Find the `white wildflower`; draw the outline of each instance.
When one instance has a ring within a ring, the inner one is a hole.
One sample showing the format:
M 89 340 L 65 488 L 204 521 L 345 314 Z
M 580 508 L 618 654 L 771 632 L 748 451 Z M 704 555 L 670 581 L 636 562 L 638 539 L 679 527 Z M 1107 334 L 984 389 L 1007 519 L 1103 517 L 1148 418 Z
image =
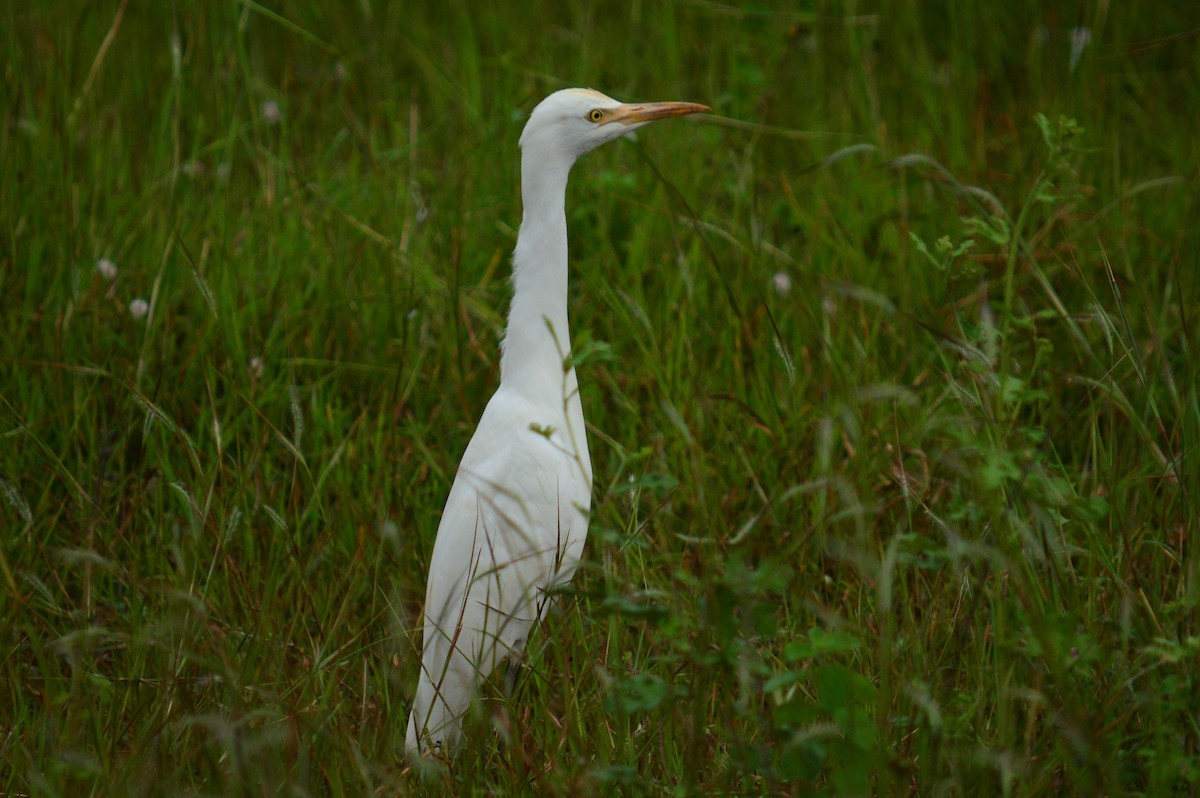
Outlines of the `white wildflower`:
M 785 296 L 791 292 L 792 288 L 792 282 L 790 276 L 785 272 L 776 272 L 773 278 L 774 288 L 778 294 Z
M 1083 52 L 1090 43 L 1092 35 L 1090 29 L 1082 26 L 1072 29 L 1070 36 L 1071 40 L 1071 49 L 1069 66 L 1069 70 L 1073 73 L 1082 56 Z
M 262 358 L 256 355 L 251 358 L 248 365 L 248 372 L 252 381 L 256 381 L 262 378 L 264 371 L 264 362 Z
M 145 300 L 141 298 L 134 298 L 129 304 L 128 308 L 132 317 L 137 320 L 141 320 L 145 318 L 149 311 L 149 303 Z
M 33 517 L 30 509 L 27 503 L 15 487 L 0 477 L 0 493 L 2 493 L 9 504 L 27 524 L 32 523 Z
M 278 124 L 281 118 L 281 109 L 279 103 L 273 100 L 269 100 L 262 103 L 261 108 L 261 114 L 265 121 L 270 125 L 274 125 Z
M 108 258 L 100 258 L 95 263 L 95 270 L 104 280 L 112 282 L 117 277 L 118 271 L 116 264 Z

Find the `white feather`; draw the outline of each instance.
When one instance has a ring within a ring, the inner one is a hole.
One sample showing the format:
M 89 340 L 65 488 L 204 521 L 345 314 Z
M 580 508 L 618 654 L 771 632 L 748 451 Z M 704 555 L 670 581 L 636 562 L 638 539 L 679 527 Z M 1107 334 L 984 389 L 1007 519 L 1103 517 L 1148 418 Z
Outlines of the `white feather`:
M 581 429 L 581 449 L 574 453 L 563 430 L 564 414 L 537 408 L 503 386 L 491 399 L 462 461 L 446 505 L 432 557 L 426 599 L 422 669 L 405 747 L 411 752 L 437 744 L 450 749 L 457 743 L 462 719 L 481 679 L 509 654 L 522 651 L 531 628 L 546 611 L 546 591 L 571 579 L 583 551 L 590 500 L 591 469 Z M 558 427 L 551 435 L 542 434 L 549 425 Z M 418 745 L 418 732 L 423 730 L 424 745 Z
M 578 565 L 587 533 L 592 471 L 575 372 L 569 361 L 570 343 L 567 310 L 568 275 L 565 194 L 570 169 L 579 156 L 654 119 L 706 110 L 701 106 L 679 103 L 628 106 L 592 90 L 570 89 L 551 94 L 533 111 L 521 137 L 523 218 L 514 255 L 514 294 L 502 351 L 500 386 L 488 404 L 461 461 L 438 530 L 430 564 L 424 613 L 422 665 L 406 738 L 406 751 L 412 759 L 433 748 L 451 751 L 459 741 L 463 719 L 480 684 L 508 655 L 519 653 L 547 607 L 547 591 L 570 580 Z

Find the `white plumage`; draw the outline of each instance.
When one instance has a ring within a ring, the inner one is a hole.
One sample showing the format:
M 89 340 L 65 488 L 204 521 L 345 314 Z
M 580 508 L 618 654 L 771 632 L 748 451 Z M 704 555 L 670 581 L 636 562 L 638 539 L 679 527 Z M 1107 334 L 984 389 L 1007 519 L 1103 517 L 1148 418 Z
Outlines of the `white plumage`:
M 566 89 L 550 95 L 535 108 L 521 136 L 523 217 L 514 254 L 514 293 L 502 353 L 500 386 L 487 406 L 463 456 L 440 523 L 430 563 L 424 615 L 422 665 L 406 738 L 406 751 L 411 758 L 435 748 L 450 752 L 460 739 L 462 721 L 480 684 L 508 654 L 522 651 L 529 633 L 546 609 L 546 591 L 571 579 L 580 558 L 587 533 L 592 471 L 575 371 L 569 364 L 567 233 L 564 199 L 569 172 L 577 157 L 652 120 L 709 110 L 691 103 L 624 104 L 589 89 Z

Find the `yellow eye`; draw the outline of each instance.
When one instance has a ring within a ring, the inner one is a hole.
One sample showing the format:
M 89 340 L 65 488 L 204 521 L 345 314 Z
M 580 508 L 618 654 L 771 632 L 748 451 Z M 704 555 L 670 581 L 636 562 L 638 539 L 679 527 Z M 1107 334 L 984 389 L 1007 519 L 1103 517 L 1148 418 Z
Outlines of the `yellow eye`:
M 588 120 L 594 123 L 598 123 L 603 119 L 605 115 L 603 111 L 599 109 L 592 109 L 587 115 Z

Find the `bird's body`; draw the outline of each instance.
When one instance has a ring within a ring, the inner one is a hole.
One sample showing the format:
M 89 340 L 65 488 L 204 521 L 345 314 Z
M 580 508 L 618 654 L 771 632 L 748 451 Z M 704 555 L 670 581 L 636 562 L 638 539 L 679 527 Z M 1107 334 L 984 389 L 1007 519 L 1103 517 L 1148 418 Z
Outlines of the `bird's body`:
M 406 751 L 413 757 L 437 747 L 451 750 L 460 737 L 462 720 L 479 685 L 505 657 L 522 652 L 529 632 L 545 611 L 547 591 L 570 580 L 582 554 L 588 525 L 592 472 L 575 372 L 569 361 L 567 238 L 565 196 L 568 174 L 576 159 L 591 149 L 654 119 L 707 110 L 702 106 L 680 103 L 625 105 L 592 90 L 572 89 L 553 93 L 534 110 L 521 137 L 523 218 L 514 255 L 514 293 L 503 350 L 500 386 L 488 404 L 462 458 L 443 513 L 430 564 L 424 613 L 422 666 L 406 739 Z
M 573 401 L 578 450 L 572 453 L 568 436 L 561 434 L 569 420 L 560 409 L 540 408 L 515 392 L 501 388 L 491 399 L 464 454 L 442 518 L 431 561 L 427 591 L 422 669 L 405 745 L 411 755 L 437 743 L 453 747 L 478 684 L 504 657 L 522 650 L 530 630 L 545 608 L 545 591 L 572 578 L 585 542 L 592 476 L 578 400 Z M 417 741 L 422 726 L 426 740 Z

